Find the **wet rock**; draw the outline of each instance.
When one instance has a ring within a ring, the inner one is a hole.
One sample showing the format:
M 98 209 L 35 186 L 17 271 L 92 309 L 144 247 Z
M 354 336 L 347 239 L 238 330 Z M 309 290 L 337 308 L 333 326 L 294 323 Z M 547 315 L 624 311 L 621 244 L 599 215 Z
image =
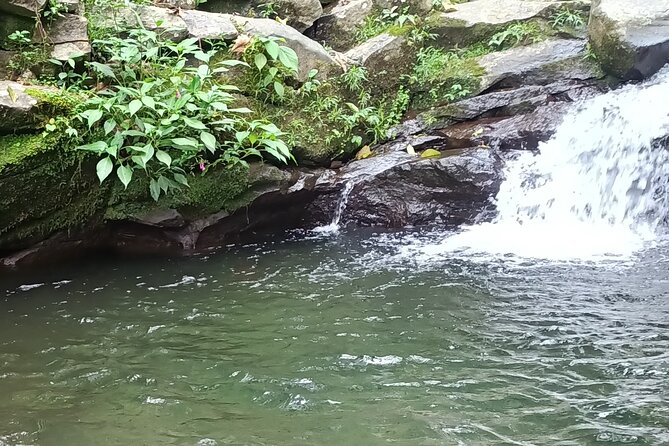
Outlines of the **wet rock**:
M 663 0 L 593 0 L 589 24 L 589 34 L 592 48 L 606 72 L 625 80 L 648 78 L 669 61 L 669 2 Z
M 481 80 L 480 91 L 495 88 L 514 88 L 523 85 L 544 85 L 566 79 L 584 80 L 603 77 L 597 66 L 583 57 L 586 41 L 561 39 L 551 39 L 531 45 L 513 48 L 503 51 L 488 54 L 477 59 L 478 64 L 486 71 Z
M 437 42 L 443 46 L 458 46 L 462 47 L 476 42 L 485 41 L 493 34 L 516 22 L 541 18 L 545 19 L 550 17 L 555 11 L 562 7 L 567 7 L 573 9 L 587 9 L 588 2 L 574 1 L 536 1 L 514 0 L 477 0 L 453 5 L 452 11 L 441 13 L 435 21 L 433 31 L 437 36 Z
M 555 102 L 572 102 L 602 92 L 602 87 L 595 83 L 566 80 L 543 86 L 526 86 L 514 89 L 501 90 L 473 97 L 440 107 L 433 108 L 427 113 L 442 125 L 449 123 L 476 119 L 484 117 L 501 117 L 528 113 L 540 106 Z
M 33 18 L 40 14 L 46 3 L 46 0 L 0 0 L 0 11 L 7 13 Z
M 496 154 L 487 148 L 472 148 L 444 151 L 441 158 L 425 159 L 410 155 L 405 151 L 408 145 L 427 150 L 433 141 L 417 138 L 410 138 L 405 140 L 395 141 L 375 150 L 379 155 L 351 163 L 342 169 L 338 176 L 320 187 L 324 192 L 310 207 L 310 212 L 316 220 L 327 222 L 332 215 L 339 191 L 334 192 L 333 187 L 349 182 L 354 182 L 342 220 L 344 224 L 365 226 L 402 227 L 409 225 L 437 225 L 451 227 L 472 221 L 491 205 L 489 199 L 499 188 L 501 163 Z
M 341 67 L 335 60 L 320 44 L 300 33 L 293 28 L 270 19 L 262 19 L 239 17 L 233 17 L 236 27 L 246 33 L 253 35 L 272 36 L 284 39 L 285 45 L 291 47 L 296 53 L 300 62 L 297 79 L 301 81 L 307 80 L 309 72 L 313 69 L 318 69 L 320 77 L 327 77 L 328 74 L 341 72 Z
M 25 92 L 26 87 L 16 82 L 8 81 L 0 81 L 0 135 L 13 133 L 17 131 L 33 129 L 39 126 L 39 101 Z

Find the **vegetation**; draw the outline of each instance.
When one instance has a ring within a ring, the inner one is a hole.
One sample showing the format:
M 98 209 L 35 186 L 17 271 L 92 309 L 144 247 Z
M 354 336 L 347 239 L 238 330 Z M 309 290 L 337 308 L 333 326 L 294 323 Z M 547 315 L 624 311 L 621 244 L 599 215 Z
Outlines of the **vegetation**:
M 392 31 L 396 33 L 401 33 L 404 31 L 409 31 L 418 25 L 419 19 L 417 15 L 409 13 L 408 6 L 401 9 L 395 6 L 371 15 L 366 18 L 363 24 L 358 30 L 356 34 L 356 40 L 360 43 L 364 42 L 372 38 L 385 32 Z
M 524 45 L 536 42 L 543 39 L 545 35 L 537 24 L 533 22 L 518 22 L 510 25 L 503 30 L 493 35 L 489 40 L 488 44 L 492 49 L 499 50 L 508 48 L 519 45 Z

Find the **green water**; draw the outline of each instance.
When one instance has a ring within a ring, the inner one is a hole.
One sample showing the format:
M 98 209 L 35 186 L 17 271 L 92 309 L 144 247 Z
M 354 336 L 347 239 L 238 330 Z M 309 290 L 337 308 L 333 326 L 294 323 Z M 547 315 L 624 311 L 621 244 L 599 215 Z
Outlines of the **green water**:
M 418 242 L 410 236 L 362 234 L 326 239 L 300 240 L 230 248 L 227 253 L 182 260 L 91 261 L 75 267 L 1 278 L 6 297 L 0 301 L 0 445 L 566 445 L 669 444 L 669 263 L 658 249 L 629 265 L 545 264 L 445 259 L 420 262 L 412 254 L 401 255 L 401 246 Z

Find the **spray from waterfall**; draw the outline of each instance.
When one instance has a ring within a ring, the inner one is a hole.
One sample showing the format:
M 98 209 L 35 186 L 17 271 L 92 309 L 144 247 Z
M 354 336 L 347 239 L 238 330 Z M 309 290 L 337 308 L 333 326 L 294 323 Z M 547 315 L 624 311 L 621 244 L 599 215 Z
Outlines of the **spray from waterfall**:
M 426 248 L 434 253 L 457 252 L 469 254 L 515 255 L 523 257 L 557 259 L 591 259 L 614 256 L 628 256 L 654 241 L 668 214 L 669 149 L 666 144 L 669 133 L 669 69 L 665 69 L 645 84 L 628 86 L 587 101 L 565 118 L 553 137 L 539 147 L 539 155 L 523 153 L 505 167 L 505 179 L 496 198 L 497 215 L 494 221 L 465 228 L 439 245 Z
M 317 227 L 312 230 L 313 232 L 329 234 L 334 233 L 338 233 L 340 228 L 340 222 L 347 205 L 349 197 L 356 183 L 353 181 L 349 181 L 344 184 L 343 189 L 336 206 L 331 222 L 327 225 Z

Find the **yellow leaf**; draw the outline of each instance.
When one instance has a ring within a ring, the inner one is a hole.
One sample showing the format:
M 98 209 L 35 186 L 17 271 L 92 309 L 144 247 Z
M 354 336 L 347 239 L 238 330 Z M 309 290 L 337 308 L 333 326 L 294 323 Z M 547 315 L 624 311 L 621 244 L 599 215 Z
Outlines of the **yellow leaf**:
M 421 158 L 428 158 L 439 157 L 442 155 L 441 154 L 438 150 L 432 149 L 427 149 L 421 153 Z
M 287 25 L 287 18 L 283 19 L 281 19 L 281 18 L 277 16 L 275 19 L 278 23 L 280 23 L 284 25 Z
M 11 86 L 7 86 L 7 91 L 12 102 L 15 103 L 16 103 L 17 99 L 17 95 L 16 93 Z
M 483 128 L 479 128 L 473 132 L 472 135 L 473 137 L 477 137 L 483 134 Z
M 372 151 L 368 145 L 366 145 L 360 149 L 357 153 L 355 157 L 356 160 L 361 160 L 369 157 L 372 155 Z
M 415 156 L 416 154 L 416 152 L 413 146 L 409 144 L 408 146 L 407 144 L 406 150 L 409 155 Z

